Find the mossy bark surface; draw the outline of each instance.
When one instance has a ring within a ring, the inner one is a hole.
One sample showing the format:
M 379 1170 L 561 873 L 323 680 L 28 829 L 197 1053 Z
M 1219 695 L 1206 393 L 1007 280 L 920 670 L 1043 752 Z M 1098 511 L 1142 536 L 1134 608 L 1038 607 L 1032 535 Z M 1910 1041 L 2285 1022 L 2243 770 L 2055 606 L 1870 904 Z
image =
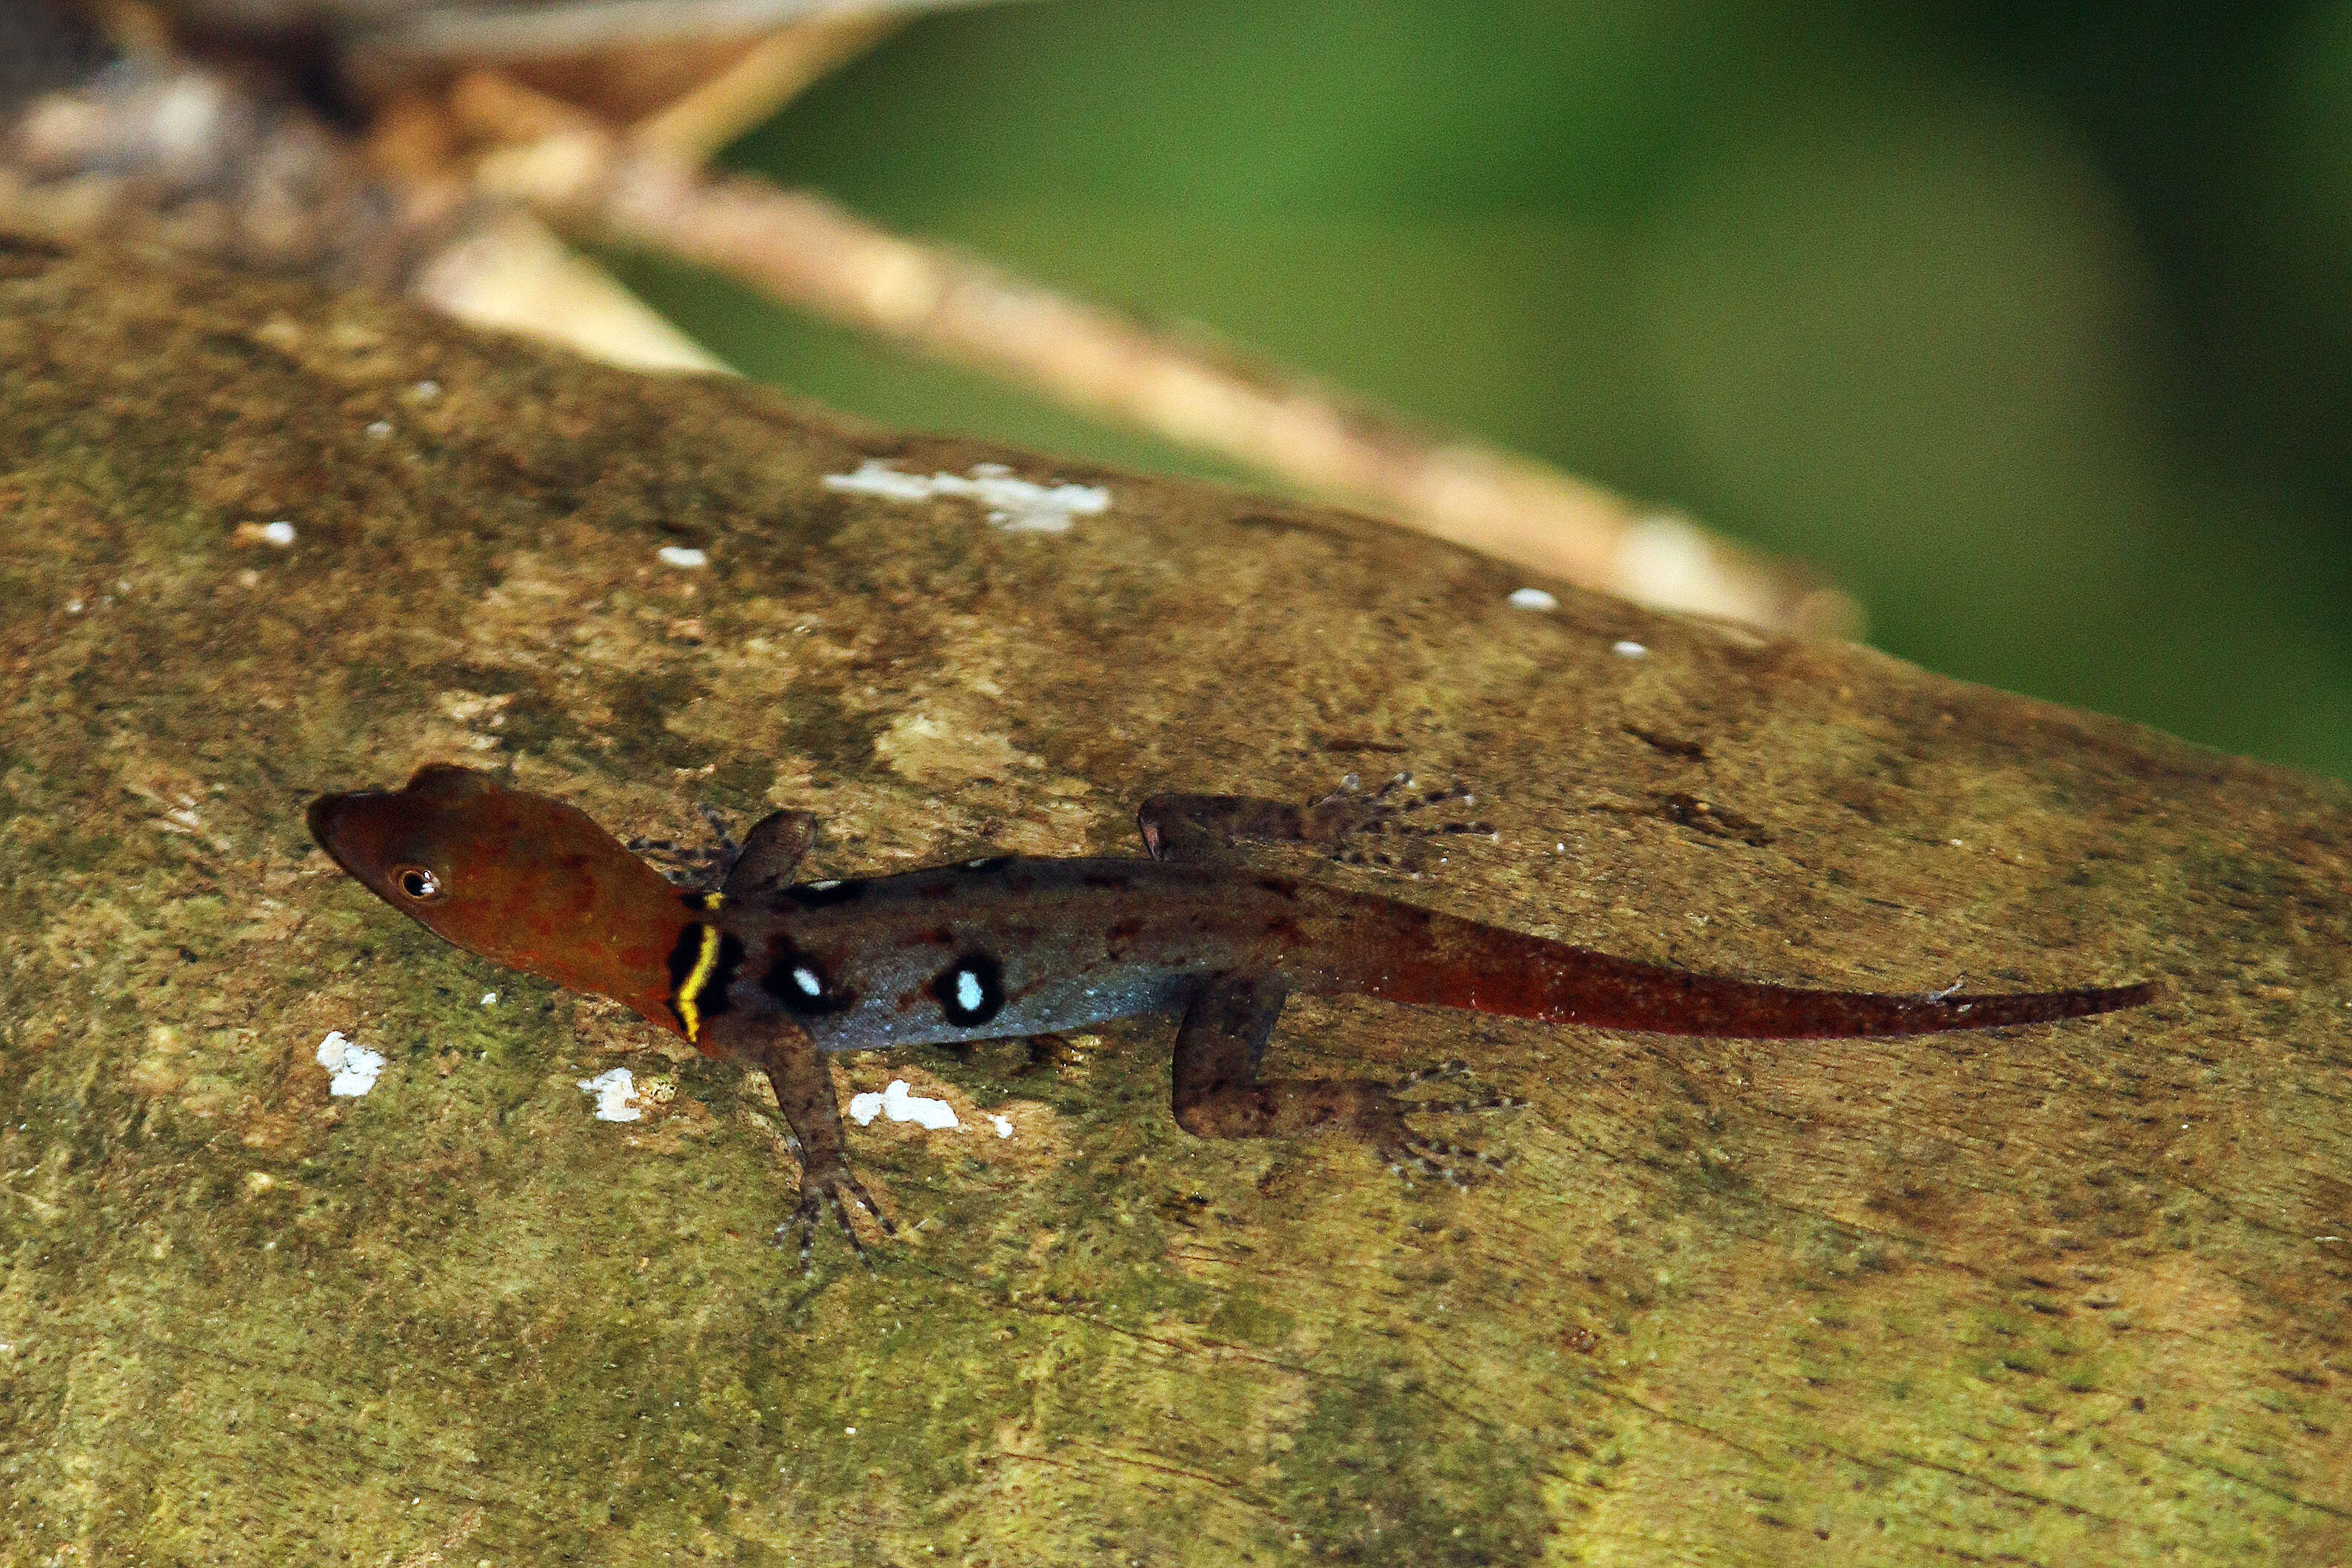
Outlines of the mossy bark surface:
M 2352 1291 L 2347 792 L 1839 646 L 1779 643 L 1557 589 L 1557 609 L 1514 608 L 1511 570 L 1358 517 L 843 423 L 735 382 L 642 380 L 462 331 L 384 302 L 18 241 L 0 248 L 0 1562 L 779 1563 L 2317 1563 L 2352 1559 L 2346 1309 Z M 791 1189 L 765 1092 L 618 1012 L 493 969 L 393 914 L 311 850 L 301 809 L 319 791 L 394 784 L 435 758 L 499 768 L 629 834 L 694 841 L 705 802 L 743 822 L 779 805 L 825 816 L 817 874 L 886 871 L 988 852 L 1129 853 L 1136 800 L 1168 788 L 1306 797 L 1401 769 L 1470 786 L 1501 837 L 1407 843 L 1400 865 L 1316 874 L 1628 955 L 1771 980 L 1894 990 L 2164 980 L 2157 1007 L 2062 1026 L 1890 1042 L 1738 1043 L 1610 1034 L 1351 1001 L 1292 1006 L 1274 1049 L 1293 1071 L 1398 1072 L 1453 1057 L 1530 1105 L 1453 1132 L 1511 1156 L 1469 1192 L 1402 1182 L 1349 1143 L 1202 1144 L 1168 1118 L 1166 1022 L 1110 1027 L 1042 1067 L 1018 1044 L 838 1061 L 845 1092 L 906 1079 L 962 1124 L 852 1128 L 854 1158 L 905 1232 L 868 1274 L 827 1238 L 814 1281 L 767 1242 Z M 1017 478 L 1104 485 L 1110 505 L 1062 532 L 1007 530 L 964 496 L 907 500 L 826 486 L 873 457 L 919 476 L 1000 462 Z M 370 1093 L 335 1098 L 314 1052 L 331 1030 L 388 1059 Z M 622 1065 L 649 1092 L 638 1122 L 599 1122 L 580 1082 Z

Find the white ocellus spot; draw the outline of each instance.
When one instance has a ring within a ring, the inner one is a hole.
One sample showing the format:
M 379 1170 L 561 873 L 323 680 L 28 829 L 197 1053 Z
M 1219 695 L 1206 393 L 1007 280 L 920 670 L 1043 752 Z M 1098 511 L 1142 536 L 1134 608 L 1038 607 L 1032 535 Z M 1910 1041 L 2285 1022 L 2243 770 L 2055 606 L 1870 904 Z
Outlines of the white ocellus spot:
M 958 971 L 955 977 L 955 998 L 959 1009 L 966 1013 L 979 1012 L 986 998 L 984 986 L 980 975 L 967 967 Z
M 807 967 L 796 967 L 792 972 L 792 977 L 796 987 L 806 996 L 812 998 L 823 996 L 824 987 L 822 977 Z

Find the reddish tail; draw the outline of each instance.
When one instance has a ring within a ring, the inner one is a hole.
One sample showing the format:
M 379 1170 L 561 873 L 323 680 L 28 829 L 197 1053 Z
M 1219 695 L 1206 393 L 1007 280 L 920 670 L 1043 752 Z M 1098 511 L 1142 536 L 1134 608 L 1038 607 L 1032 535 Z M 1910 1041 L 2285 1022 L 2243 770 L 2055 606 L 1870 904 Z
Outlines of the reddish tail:
M 2144 1004 L 2161 993 L 2158 983 L 2011 994 L 1887 994 L 1795 988 L 1667 968 L 1430 912 L 1391 905 L 1412 929 L 1387 932 L 1387 940 L 1361 946 L 1351 988 L 1389 1000 L 1463 1008 L 1491 1014 L 1612 1029 L 1733 1039 L 1793 1039 L 1912 1035 L 2026 1024 L 2111 1011 Z

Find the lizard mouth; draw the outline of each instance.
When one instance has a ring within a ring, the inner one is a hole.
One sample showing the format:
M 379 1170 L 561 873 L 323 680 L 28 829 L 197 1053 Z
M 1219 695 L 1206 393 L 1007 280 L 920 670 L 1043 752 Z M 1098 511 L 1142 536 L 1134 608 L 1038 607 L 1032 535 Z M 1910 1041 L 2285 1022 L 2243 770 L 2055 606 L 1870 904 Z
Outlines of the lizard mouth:
M 397 811 L 385 809 L 398 798 L 388 791 L 329 794 L 312 801 L 306 813 L 309 831 L 319 846 L 345 872 L 382 896 L 384 893 L 383 883 L 389 864 L 391 830 Z
M 362 873 L 345 851 L 342 821 L 348 805 L 361 797 L 347 793 L 320 796 L 310 804 L 306 815 L 309 831 L 315 842 L 345 872 L 359 877 Z

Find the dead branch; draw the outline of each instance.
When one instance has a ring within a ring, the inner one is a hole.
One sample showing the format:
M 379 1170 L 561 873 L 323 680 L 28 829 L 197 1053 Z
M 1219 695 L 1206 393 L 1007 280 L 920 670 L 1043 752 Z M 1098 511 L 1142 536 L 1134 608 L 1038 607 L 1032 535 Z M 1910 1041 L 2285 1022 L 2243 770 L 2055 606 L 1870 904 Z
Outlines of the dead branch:
M 1108 308 L 1065 295 L 953 250 L 890 234 L 814 193 L 709 171 L 657 145 L 612 133 L 557 102 L 489 72 L 462 78 L 450 99 L 460 127 L 500 146 L 476 164 L 478 186 L 525 202 L 564 228 L 701 263 L 837 323 L 1045 392 L 1071 407 L 1244 463 L 1300 487 L 1391 513 L 1437 537 L 1645 602 L 1800 632 L 1849 634 L 1859 618 L 1852 601 L 1824 584 L 1747 554 L 1672 516 L 1643 512 L 1624 498 L 1481 442 L 1433 440 L 1324 387 L 1216 347 L 1177 339 Z

